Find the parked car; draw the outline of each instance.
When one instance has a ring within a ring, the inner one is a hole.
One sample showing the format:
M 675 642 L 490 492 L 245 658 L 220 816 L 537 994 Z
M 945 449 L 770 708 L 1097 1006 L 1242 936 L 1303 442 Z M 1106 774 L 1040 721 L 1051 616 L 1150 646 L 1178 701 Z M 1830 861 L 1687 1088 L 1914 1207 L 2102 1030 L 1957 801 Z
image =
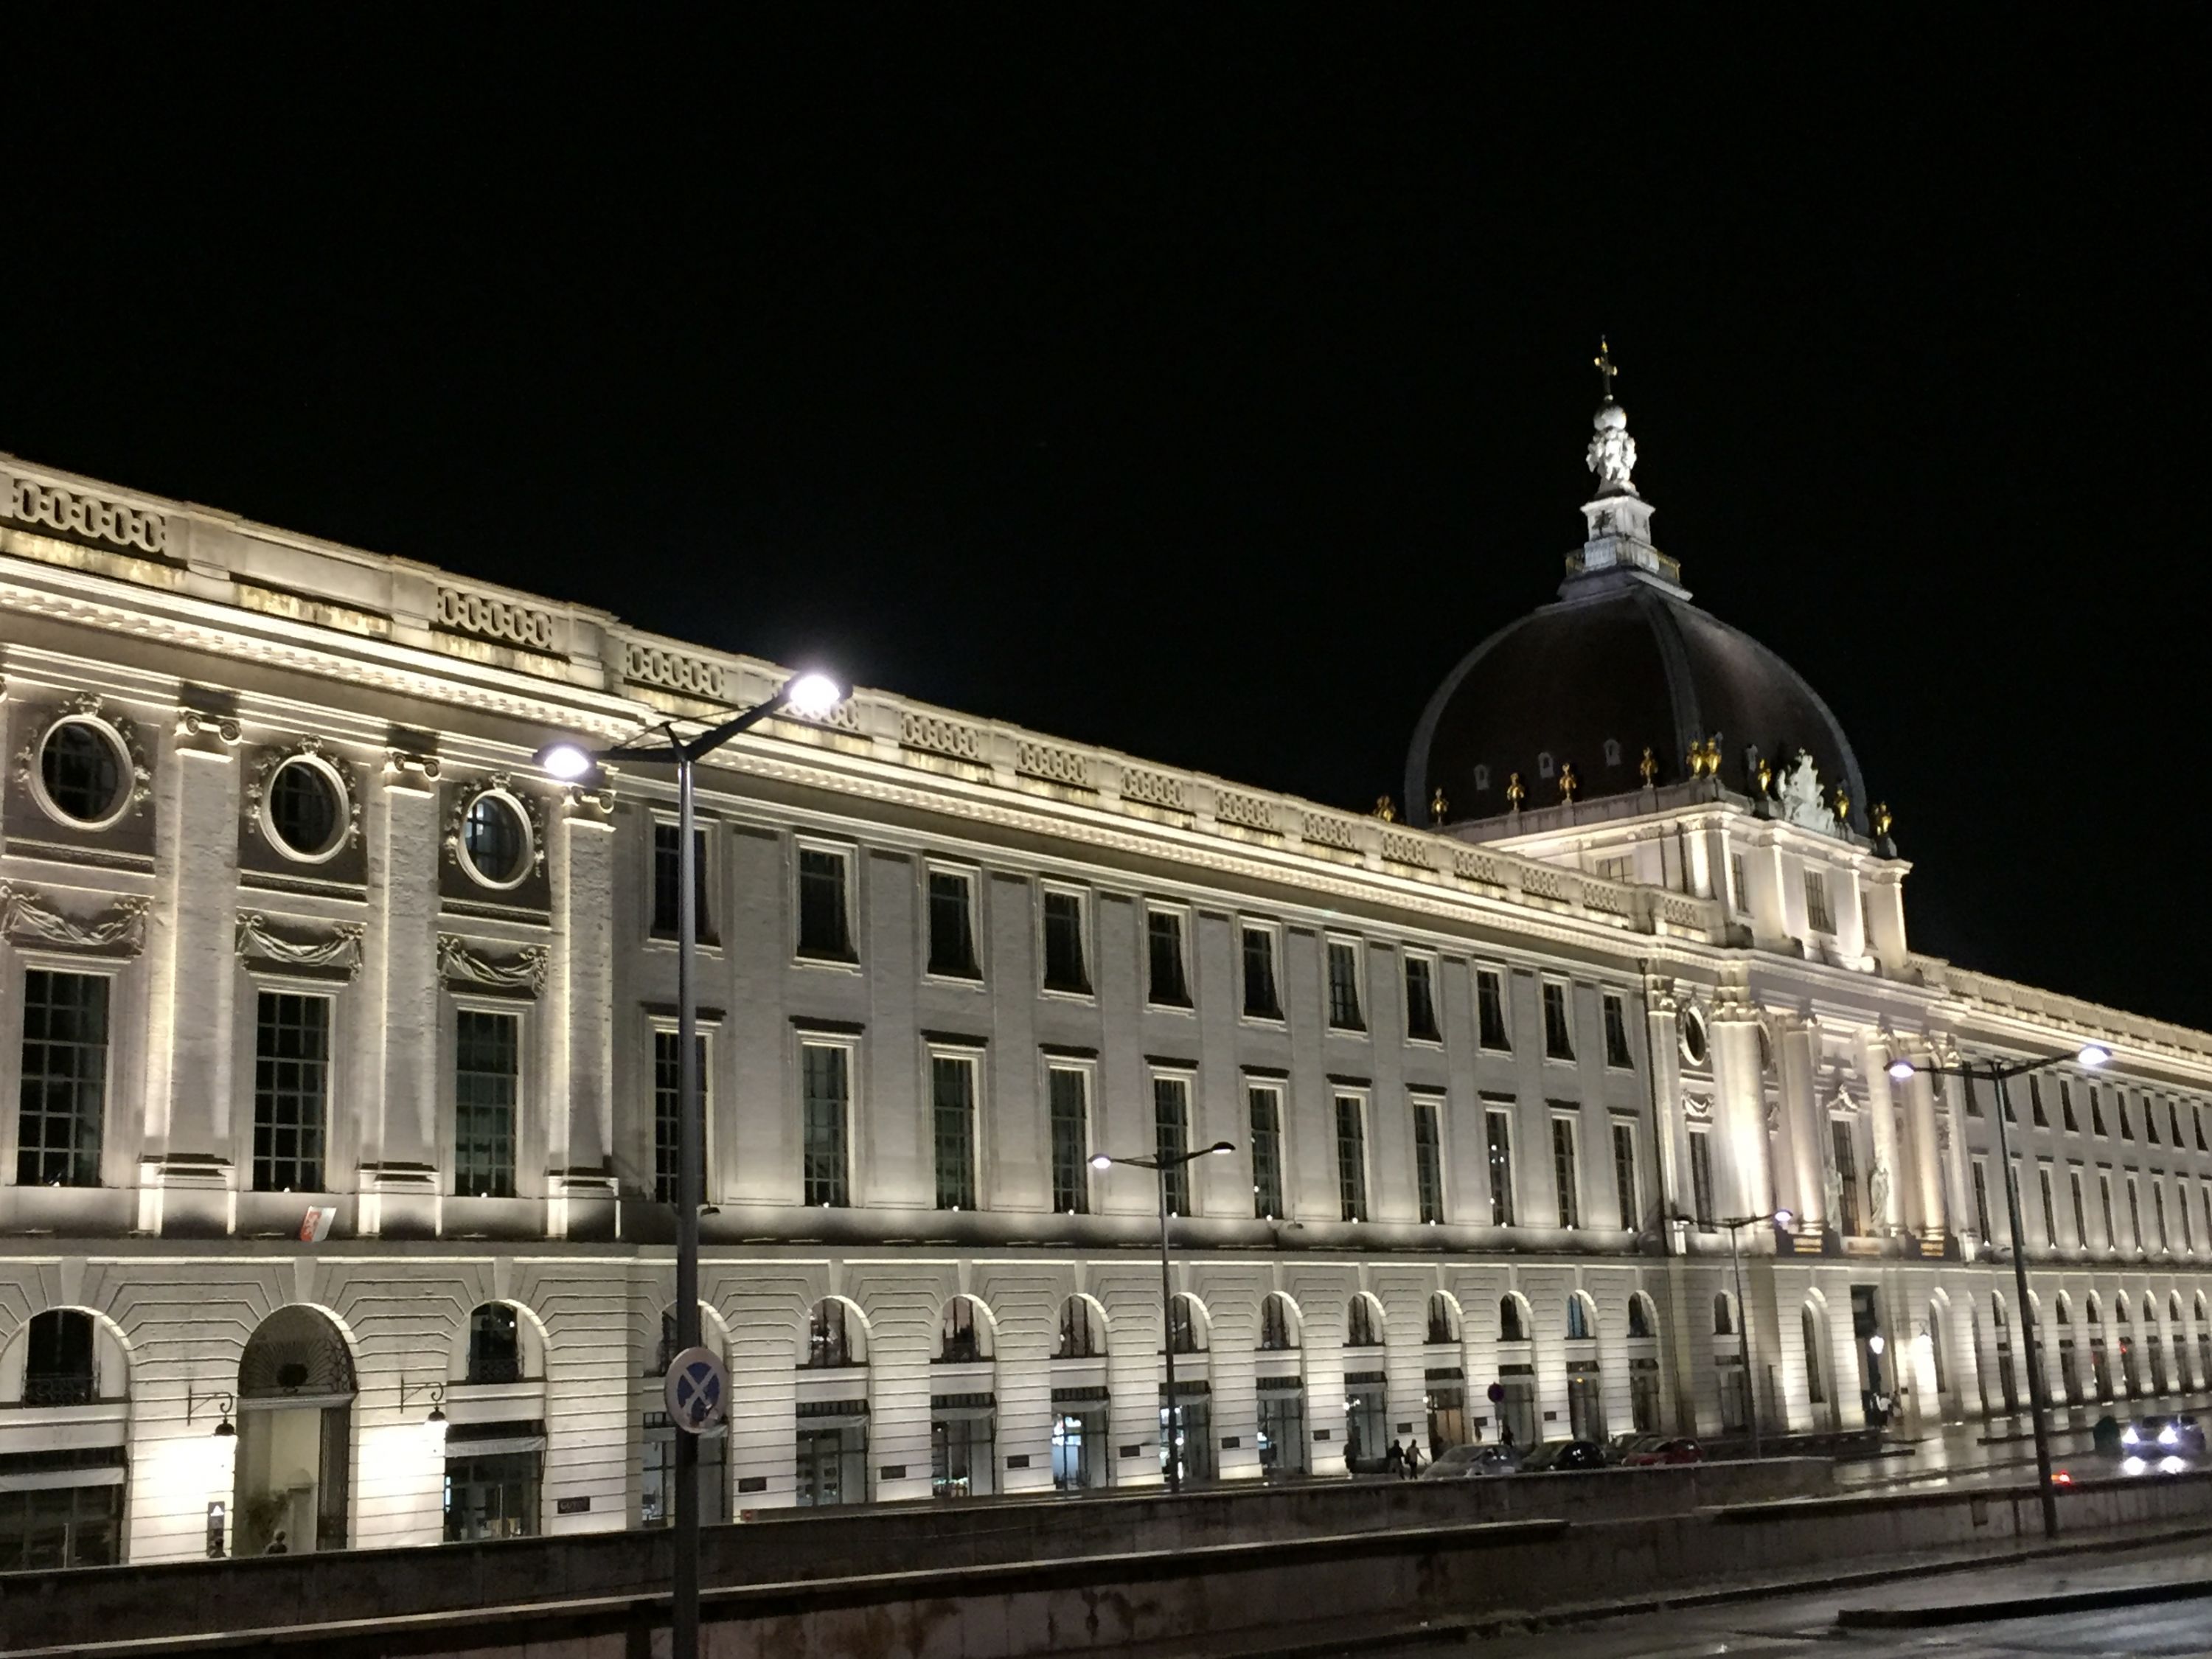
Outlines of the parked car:
M 1656 1448 L 1666 1437 L 1638 1431 L 1629 1431 L 1613 1436 L 1607 1443 L 1607 1462 L 1611 1464 L 1619 1466 L 1631 1464 L 1638 1453 Z
M 1424 1480 L 1494 1477 L 1514 1474 L 1523 1462 L 1520 1449 L 1505 1445 L 1474 1443 L 1449 1447 L 1422 1469 L 1418 1478 Z
M 1627 1461 L 1634 1468 L 1698 1463 L 1705 1461 L 1705 1454 L 1699 1443 L 1692 1438 L 1657 1437 L 1649 1437 L 1651 1443 L 1631 1454 Z
M 1606 1449 L 1597 1442 L 1583 1439 L 1547 1441 L 1534 1449 L 1521 1466 L 1520 1474 L 1603 1469 L 1606 1466 Z
M 2169 1416 L 2153 1415 L 2139 1418 L 2123 1429 L 2120 1437 L 2121 1448 L 2125 1453 L 2145 1456 L 2166 1455 L 2203 1456 L 2207 1453 L 2206 1432 L 2194 1416 L 2184 1414 Z

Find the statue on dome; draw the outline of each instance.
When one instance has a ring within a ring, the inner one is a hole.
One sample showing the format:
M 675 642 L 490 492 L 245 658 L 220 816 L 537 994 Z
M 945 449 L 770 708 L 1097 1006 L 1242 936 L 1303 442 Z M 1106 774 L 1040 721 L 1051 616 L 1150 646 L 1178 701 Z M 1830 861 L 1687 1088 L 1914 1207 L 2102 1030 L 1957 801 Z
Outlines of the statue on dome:
M 1397 818 L 1397 811 L 1393 799 L 1387 793 L 1378 797 L 1372 813 L 1375 817 L 1385 823 L 1395 823 Z
M 1837 828 L 1836 816 L 1824 801 L 1816 765 L 1811 755 L 1802 750 L 1784 775 L 1780 796 L 1783 815 L 1788 822 L 1832 834 Z
M 1448 821 L 1449 804 L 1443 789 L 1440 786 L 1433 791 L 1430 809 L 1431 823 L 1441 827 Z
M 1891 832 L 1893 819 L 1892 814 L 1886 803 L 1876 803 L 1871 810 L 1870 822 L 1874 835 L 1878 839 L 1887 838 Z
M 1620 405 L 1609 401 L 1600 408 L 1593 421 L 1595 434 L 1586 453 L 1586 467 L 1598 477 L 1601 493 L 1636 494 L 1631 476 L 1638 457 L 1635 441 L 1627 431 L 1626 413 Z
M 1579 785 L 1571 762 L 1562 762 L 1559 771 L 1559 784 L 1561 800 L 1571 803 Z
M 1504 791 L 1510 811 L 1516 812 L 1520 811 L 1526 796 L 1526 789 L 1519 772 L 1516 771 L 1510 773 Z
M 1638 772 L 1644 787 L 1649 789 L 1655 786 L 1658 768 L 1651 745 L 1644 745 L 1638 765 Z

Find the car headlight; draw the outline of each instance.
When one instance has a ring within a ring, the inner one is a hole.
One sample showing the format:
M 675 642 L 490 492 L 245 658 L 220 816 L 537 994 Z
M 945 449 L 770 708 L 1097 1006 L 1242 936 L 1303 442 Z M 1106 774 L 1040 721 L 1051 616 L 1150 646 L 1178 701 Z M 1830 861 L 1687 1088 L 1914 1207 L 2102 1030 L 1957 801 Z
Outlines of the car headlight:
M 2134 1425 L 2130 1425 L 2124 1430 L 2121 1438 L 2124 1444 L 2131 1445 L 2139 1443 L 2141 1437 L 2137 1430 Z
M 2122 1466 L 2123 1473 L 2132 1475 L 2142 1474 L 2147 1467 L 2144 1460 L 2139 1456 L 2131 1455 L 2124 1460 Z
M 2179 1438 L 2178 1431 L 2174 1426 L 2168 1425 L 2160 1430 L 2158 1438 L 2160 1446 L 2172 1447 L 2179 1444 Z
M 2159 1467 L 2161 1473 L 2176 1474 L 2183 1472 L 2187 1467 L 2185 1461 L 2179 1455 L 2168 1455 L 2161 1460 Z

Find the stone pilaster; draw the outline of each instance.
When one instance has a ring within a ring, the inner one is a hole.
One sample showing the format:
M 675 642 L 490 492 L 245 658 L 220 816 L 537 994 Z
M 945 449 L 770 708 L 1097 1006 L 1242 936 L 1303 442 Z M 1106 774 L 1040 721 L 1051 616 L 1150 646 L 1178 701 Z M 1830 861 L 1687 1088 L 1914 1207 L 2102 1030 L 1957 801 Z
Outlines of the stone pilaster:
M 1778 1160 L 1786 1158 L 1794 1188 L 1785 1200 L 1796 1217 L 1796 1231 L 1808 1237 L 1817 1237 L 1831 1222 L 1826 1189 L 1827 1156 L 1815 1081 L 1815 1059 L 1819 1038 L 1817 1024 L 1799 1016 L 1785 1016 L 1782 1022 L 1778 1058 L 1781 1083 L 1781 1110 Z
M 548 1231 L 557 1237 L 594 1238 L 611 1236 L 617 1226 L 617 1183 L 614 1173 L 614 863 L 617 844 L 611 796 L 573 790 L 550 825 L 551 956 L 544 1013 L 548 1085 Z
M 1904 1228 L 1905 1171 L 1901 1165 L 1895 1106 L 1887 1068 L 1892 1054 L 1885 1034 L 1866 1030 L 1858 1036 L 1859 1061 L 1865 1088 L 1875 1160 L 1869 1188 L 1875 1231 L 1886 1237 Z
M 1716 1132 L 1725 1152 L 1715 1176 L 1725 1189 L 1716 1196 L 1730 1215 L 1766 1214 L 1775 1207 L 1765 1110 L 1757 1012 L 1738 994 L 1717 995 L 1711 1024 L 1717 1093 Z
M 1687 1175 L 1687 1148 L 1681 1089 L 1679 1037 L 1679 1000 L 1670 977 L 1646 975 L 1645 988 L 1649 1051 L 1656 1118 L 1654 1166 L 1659 1184 L 1657 1214 L 1668 1218 L 1692 1213 L 1695 1205 Z M 1680 1249 L 1681 1225 L 1670 1220 L 1662 1224 L 1670 1252 Z M 1637 1224 L 1631 1217 L 1623 1224 Z
M 368 921 L 363 941 L 363 1040 L 368 1046 L 362 1128 L 360 1215 L 362 1231 L 394 1236 L 434 1236 L 438 1230 L 439 1165 L 439 975 L 436 961 L 438 830 L 435 758 L 394 753 L 369 804 L 368 848 Z

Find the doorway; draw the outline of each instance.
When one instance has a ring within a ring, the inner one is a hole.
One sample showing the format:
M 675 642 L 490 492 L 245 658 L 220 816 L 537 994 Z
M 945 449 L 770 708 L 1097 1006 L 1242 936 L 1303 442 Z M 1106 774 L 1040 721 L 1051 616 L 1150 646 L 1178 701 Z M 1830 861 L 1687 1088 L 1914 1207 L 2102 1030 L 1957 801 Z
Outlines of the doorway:
M 349 1349 L 337 1325 L 314 1309 L 293 1304 L 273 1312 L 250 1337 L 240 1362 L 234 1483 L 235 1555 L 318 1553 L 347 1546 L 350 1488 L 351 1409 L 357 1388 Z

